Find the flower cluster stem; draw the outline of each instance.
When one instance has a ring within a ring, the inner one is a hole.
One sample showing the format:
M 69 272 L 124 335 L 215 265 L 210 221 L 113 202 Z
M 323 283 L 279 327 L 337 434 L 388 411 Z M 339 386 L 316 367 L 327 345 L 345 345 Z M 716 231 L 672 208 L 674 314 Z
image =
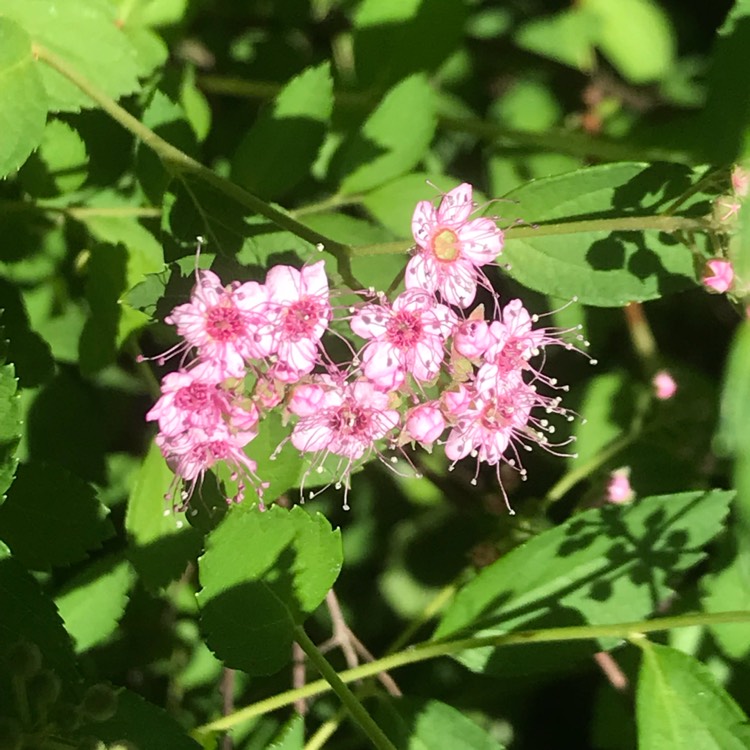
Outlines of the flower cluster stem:
M 222 177 L 165 140 L 142 123 L 56 53 L 41 45 L 34 43 L 33 48 L 34 57 L 48 65 L 66 78 L 94 101 L 111 117 L 157 154 L 167 170 L 176 176 L 194 176 L 215 188 L 248 209 L 266 218 L 278 227 L 284 229 L 332 254 L 338 262 L 339 272 L 346 283 L 356 290 L 361 287 L 351 275 L 350 247 L 319 233 L 236 184 Z
M 332 689 L 338 696 L 353 718 L 359 725 L 378 750 L 395 750 L 394 746 L 357 698 L 347 686 L 336 671 L 320 652 L 301 626 L 297 626 L 295 630 L 295 638 L 312 663 Z
M 346 684 L 411 664 L 451 655 L 476 648 L 608 638 L 630 639 L 636 635 L 688 627 L 738 623 L 750 623 L 750 610 L 710 613 L 699 612 L 632 622 L 603 625 L 571 626 L 514 632 L 496 635 L 480 636 L 456 640 L 426 641 L 385 657 L 339 673 L 337 677 L 342 683 Z M 325 679 L 309 683 L 300 689 L 287 691 L 240 709 L 234 713 L 201 726 L 195 731 L 199 734 L 226 730 L 241 722 L 291 704 L 301 698 L 309 698 L 326 692 L 333 688 Z

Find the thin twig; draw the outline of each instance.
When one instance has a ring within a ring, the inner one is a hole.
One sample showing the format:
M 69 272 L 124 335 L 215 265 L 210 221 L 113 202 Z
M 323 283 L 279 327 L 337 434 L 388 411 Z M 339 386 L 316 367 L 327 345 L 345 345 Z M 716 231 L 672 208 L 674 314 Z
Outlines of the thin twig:
M 294 689 L 299 689 L 303 688 L 306 682 L 306 656 L 304 651 L 298 643 L 294 642 L 292 647 L 293 655 L 292 680 Z M 302 716 L 306 715 L 307 711 L 307 702 L 303 697 L 294 702 L 295 711 Z

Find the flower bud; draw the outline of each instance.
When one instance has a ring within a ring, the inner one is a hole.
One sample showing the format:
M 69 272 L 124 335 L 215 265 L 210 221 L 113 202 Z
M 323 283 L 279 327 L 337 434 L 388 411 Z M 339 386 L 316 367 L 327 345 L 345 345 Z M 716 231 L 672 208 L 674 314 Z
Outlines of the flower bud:
M 462 322 L 457 328 L 454 334 L 454 347 L 460 354 L 472 360 L 479 359 L 485 352 L 492 340 L 489 331 L 489 325 L 483 320 L 475 320 L 469 319 Z
M 7 653 L 5 659 L 8 670 L 14 675 L 23 679 L 27 680 L 34 676 L 41 669 L 42 657 L 40 649 L 34 643 L 18 642 Z
M 656 398 L 660 400 L 669 400 L 674 396 L 678 388 L 677 384 L 671 374 L 666 370 L 661 370 L 653 376 L 652 383 Z
M 117 695 L 110 686 L 100 683 L 89 687 L 85 694 L 81 705 L 81 709 L 84 715 L 94 721 L 105 721 L 111 718 L 117 712 Z
M 702 281 L 704 285 L 709 289 L 719 293 L 727 292 L 731 288 L 734 278 L 734 270 L 730 261 L 724 259 L 716 258 L 707 262 Z
M 635 498 L 635 494 L 631 487 L 629 478 L 630 474 L 630 469 L 626 467 L 613 471 L 611 475 L 607 486 L 606 495 L 607 501 L 614 504 L 628 504 Z
M 446 427 L 446 422 L 438 406 L 432 403 L 426 403 L 412 409 L 408 414 L 406 422 L 406 429 L 409 436 L 424 446 L 432 445 L 440 436 Z

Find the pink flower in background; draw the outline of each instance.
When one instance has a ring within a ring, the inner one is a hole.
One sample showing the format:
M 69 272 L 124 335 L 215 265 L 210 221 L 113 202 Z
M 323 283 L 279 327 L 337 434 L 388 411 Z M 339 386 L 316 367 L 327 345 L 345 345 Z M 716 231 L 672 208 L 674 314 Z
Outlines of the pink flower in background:
M 176 327 L 189 346 L 197 349 L 200 361 L 212 364 L 218 379 L 244 376 L 246 359 L 257 356 L 265 356 L 272 349 L 272 337 L 262 314 L 266 301 L 265 291 L 261 285 L 254 282 L 224 287 L 216 274 L 206 270 L 197 271 L 198 280 L 193 290 L 190 302 L 176 307 L 164 321 Z
M 733 190 L 736 196 L 743 198 L 747 197 L 750 190 L 750 172 L 736 164 L 733 168 L 731 175 L 731 182 Z
M 421 289 L 431 293 L 438 292 L 446 302 L 463 308 L 468 307 L 474 300 L 479 279 L 479 268 L 494 261 L 503 249 L 503 234 L 492 219 L 486 218 L 469 219 L 474 208 L 471 184 L 463 183 L 446 194 L 437 209 L 428 201 L 422 201 L 417 204 L 412 220 L 412 232 L 417 245 L 415 254 L 408 263 L 405 274 L 406 289 Z
M 652 380 L 655 396 L 661 400 L 669 400 L 674 396 L 678 388 L 677 384 L 671 374 L 666 370 L 661 370 L 654 375 Z
M 629 478 L 630 472 L 630 468 L 621 468 L 612 472 L 609 479 L 606 490 L 606 498 L 608 502 L 615 504 L 626 504 L 630 502 L 635 498 L 635 494 L 631 486 Z
M 409 438 L 415 440 L 425 447 L 433 445 L 445 430 L 446 422 L 437 402 L 426 402 L 412 409 L 406 414 L 406 433 Z
M 301 271 L 289 266 L 275 266 L 268 272 L 265 285 L 269 296 L 269 315 L 278 332 L 277 362 L 268 374 L 282 382 L 295 382 L 312 371 L 319 358 L 318 344 L 328 326 L 331 315 L 328 281 L 323 260 L 312 265 L 304 267 Z
M 372 450 L 375 442 L 383 438 L 396 427 L 400 418 L 399 413 L 390 407 L 388 394 L 378 390 L 371 382 L 362 380 L 338 385 L 303 385 L 299 397 L 293 397 L 289 405 L 290 411 L 300 417 L 291 434 L 291 443 L 302 452 L 333 454 L 353 460 L 361 458 Z
M 426 382 L 433 380 L 438 374 L 444 357 L 445 341 L 452 331 L 455 316 L 449 308 L 435 301 L 434 297 L 420 290 L 408 290 L 396 298 L 392 306 L 370 304 L 366 305 L 354 315 L 351 321 L 351 328 L 357 334 L 371 341 L 364 348 L 362 357 L 364 374 L 378 387 L 387 390 L 393 390 L 403 384 L 407 373 L 411 373 L 416 380 Z
M 711 290 L 721 293 L 725 293 L 731 288 L 734 278 L 734 270 L 730 261 L 718 258 L 714 258 L 706 263 L 706 270 L 702 280 L 704 285 Z

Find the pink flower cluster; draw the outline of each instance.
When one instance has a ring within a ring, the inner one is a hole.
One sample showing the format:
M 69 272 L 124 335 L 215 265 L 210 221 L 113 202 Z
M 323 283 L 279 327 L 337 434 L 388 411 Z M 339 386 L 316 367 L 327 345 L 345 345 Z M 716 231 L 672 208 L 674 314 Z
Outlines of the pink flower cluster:
M 498 468 L 505 462 L 525 476 L 520 454 L 536 443 L 553 452 L 570 441 L 553 444 L 550 413 L 573 419 L 556 396 L 545 395 L 538 389 L 566 391 L 536 365 L 550 346 L 573 347 L 562 336 L 569 332 L 541 326 L 517 298 L 502 306 L 481 269 L 503 251 L 503 233 L 490 218 L 473 218 L 472 186 L 463 184 L 446 194 L 437 208 L 425 200 L 417 205 L 411 225 L 417 248 L 405 271 L 405 290 L 392 300 L 371 290 L 359 293 L 363 300 L 349 307 L 333 307 L 323 260 L 300 269 L 275 265 L 263 282 L 232 283 L 226 286 L 211 271 L 198 271 L 190 301 L 175 308 L 167 319 L 184 341 L 167 354 L 183 353 L 183 367 L 163 379 L 161 397 L 146 417 L 159 423 L 158 445 L 183 485 L 180 504 L 184 507 L 206 471 L 220 461 L 230 464 L 239 490 L 230 500 L 241 501 L 248 481 L 261 499 L 265 485 L 244 449 L 256 435 L 261 415 L 279 409 L 292 425 L 289 440 L 298 451 L 311 456 L 309 472 L 320 471 L 328 458 L 346 495 L 352 470 L 371 456 L 385 461 L 384 450 L 404 450 L 408 442 L 430 449 L 441 444 L 452 463 L 471 455 L 476 461 L 475 481 L 482 463 Z M 325 333 L 343 340 L 350 355 L 345 361 L 334 361 L 322 344 Z M 469 311 L 480 285 L 489 291 L 495 318 L 486 321 L 482 304 Z M 340 324 L 348 325 L 350 332 L 342 336 Z M 185 366 L 189 352 L 195 357 Z

